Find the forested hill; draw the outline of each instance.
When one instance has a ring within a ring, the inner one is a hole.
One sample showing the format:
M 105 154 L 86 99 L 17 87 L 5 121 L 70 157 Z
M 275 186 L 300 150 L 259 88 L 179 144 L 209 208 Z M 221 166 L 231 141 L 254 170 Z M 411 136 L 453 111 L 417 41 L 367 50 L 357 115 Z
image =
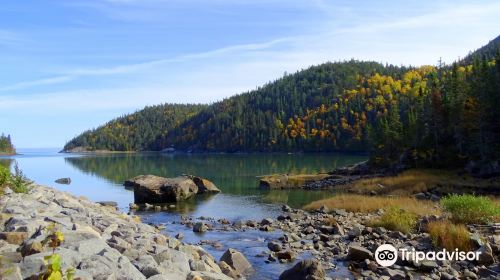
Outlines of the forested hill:
M 201 105 L 167 104 L 161 105 L 149 106 L 132 114 L 126 115 L 113 120 L 102 126 L 92 130 L 89 130 L 76 137 L 65 145 L 64 151 L 71 152 L 94 151 L 98 150 L 115 151 L 137 151 L 154 150 L 161 149 L 155 144 L 172 129 L 194 116 L 208 105 Z
M 173 145 L 177 150 L 192 151 L 232 152 L 281 151 L 371 151 L 373 163 L 387 164 L 400 159 L 402 154 L 415 164 L 422 162 L 452 162 L 457 163 L 472 159 L 484 161 L 498 159 L 499 120 L 499 92 L 500 86 L 498 57 L 499 47 L 498 38 L 453 65 L 426 66 L 415 68 L 384 65 L 373 62 L 348 61 L 322 64 L 284 77 L 255 90 L 241 94 L 207 106 L 196 106 L 188 113 L 170 114 L 168 118 L 156 113 L 153 123 L 150 118 L 144 118 L 142 122 L 127 119 L 128 130 L 138 130 L 146 126 L 157 134 L 143 142 L 140 137 L 127 137 L 128 134 L 117 134 L 106 128 L 123 122 L 124 118 L 117 119 L 94 131 L 85 133 L 83 139 L 101 139 L 96 141 L 81 142 L 82 135 L 66 144 L 65 151 L 78 146 L 91 150 L 100 149 L 125 150 L 159 150 Z M 142 116 L 153 109 L 147 108 L 132 115 Z M 174 108 L 178 105 L 168 105 Z
M 13 144 L 12 143 L 10 135 L 5 136 L 3 133 L 0 136 L 0 155 L 11 155 L 16 154 L 16 151 Z

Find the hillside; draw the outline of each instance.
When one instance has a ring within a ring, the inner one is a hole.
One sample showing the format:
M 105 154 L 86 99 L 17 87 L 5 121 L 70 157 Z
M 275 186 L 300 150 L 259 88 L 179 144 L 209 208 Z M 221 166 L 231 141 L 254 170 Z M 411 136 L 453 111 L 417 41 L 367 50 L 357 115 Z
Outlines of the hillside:
M 208 106 L 204 105 L 164 104 L 163 105 L 149 106 L 137 112 L 117 118 L 98 128 L 86 131 L 73 139 L 66 144 L 63 150 L 67 152 L 76 152 L 101 150 L 108 151 L 140 151 L 161 149 L 155 143 L 172 129 L 194 116 L 201 110 Z
M 0 136 L 0 155 L 12 155 L 16 154 L 16 151 L 14 146 L 12 143 L 10 135 L 4 136 L 6 135 L 2 134 Z
M 203 152 L 264 152 L 371 151 L 373 163 L 382 165 L 393 164 L 402 160 L 415 164 L 462 164 L 469 160 L 497 161 L 500 148 L 495 140 L 500 136 L 498 123 L 499 89 L 499 37 L 464 59 L 452 65 L 435 67 L 425 66 L 417 68 L 399 67 L 371 62 L 349 61 L 322 64 L 288 75 L 255 90 L 231 97 L 208 106 L 197 106 L 187 114 L 170 114 L 168 118 L 161 114 L 152 114 L 156 117 L 128 120 L 127 116 L 115 120 L 96 130 L 84 133 L 86 139 L 99 139 L 103 137 L 109 141 L 106 145 L 96 145 L 104 141 L 80 142 L 78 137 L 66 144 L 65 151 L 80 146 L 90 150 L 104 149 L 113 150 L 159 150 L 173 145 L 177 150 Z M 107 127 L 116 127 L 124 123 L 136 130 L 146 128 L 150 133 L 147 141 L 143 141 L 136 134 L 116 133 Z M 132 115 L 150 115 L 152 108 L 147 108 Z M 132 142 L 136 145 L 125 145 L 121 142 Z M 131 134 L 136 136 L 130 141 Z

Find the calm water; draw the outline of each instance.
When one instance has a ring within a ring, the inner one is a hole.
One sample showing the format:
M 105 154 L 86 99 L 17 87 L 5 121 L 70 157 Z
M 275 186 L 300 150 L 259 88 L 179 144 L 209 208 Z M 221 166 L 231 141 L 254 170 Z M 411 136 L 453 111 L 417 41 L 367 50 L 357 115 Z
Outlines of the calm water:
M 20 149 L 20 155 L 8 158 L 0 158 L 0 164 L 14 164 L 15 161 L 27 176 L 38 183 L 51 186 L 79 196 L 84 196 L 94 201 L 112 200 L 117 202 L 122 210 L 127 211 L 128 204 L 133 201 L 133 192 L 121 186 L 124 180 L 142 174 L 152 174 L 160 176 L 171 177 L 183 174 L 192 174 L 212 180 L 223 192 L 214 196 L 204 196 L 181 203 L 173 211 L 163 212 L 139 212 L 145 222 L 168 224 L 166 231 L 171 234 L 182 232 L 186 235 L 186 241 L 196 243 L 203 239 L 220 241 L 225 247 L 219 251 L 207 246 L 206 249 L 219 258 L 228 246 L 238 249 L 248 256 L 251 262 L 259 267 L 253 279 L 274 279 L 288 266 L 279 264 L 264 264 L 262 260 L 253 256 L 266 249 L 267 240 L 279 237 L 279 232 L 272 233 L 250 232 L 243 233 L 227 232 L 211 232 L 196 236 L 188 229 L 176 224 L 182 214 L 196 218 L 201 216 L 219 218 L 223 217 L 232 221 L 240 219 L 250 219 L 259 220 L 265 217 L 274 217 L 278 215 L 280 205 L 285 203 L 293 207 L 300 207 L 312 201 L 333 195 L 328 191 L 279 190 L 269 191 L 259 189 L 257 176 L 275 173 L 287 173 L 294 174 L 320 172 L 327 172 L 333 169 L 364 160 L 363 156 L 328 154 L 162 154 L 155 153 L 100 155 L 77 155 L 59 154 L 56 149 L 48 149 L 24 150 Z M 60 177 L 70 177 L 72 181 L 70 185 L 61 185 L 53 182 Z

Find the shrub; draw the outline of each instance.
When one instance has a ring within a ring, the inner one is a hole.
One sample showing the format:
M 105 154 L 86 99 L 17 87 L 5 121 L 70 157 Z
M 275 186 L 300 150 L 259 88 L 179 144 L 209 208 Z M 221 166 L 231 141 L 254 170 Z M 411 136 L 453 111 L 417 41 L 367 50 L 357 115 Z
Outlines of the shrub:
M 9 169 L 1 165 L 0 166 L 0 187 L 5 186 L 10 179 L 10 173 Z
M 452 221 L 456 223 L 469 224 L 473 223 L 484 224 L 491 222 L 496 216 L 500 215 L 500 209 L 490 198 L 482 196 L 478 196 L 467 194 L 459 195 L 453 194 L 441 199 L 441 205 L 443 206 L 444 210 L 450 213 Z
M 395 207 L 391 207 L 378 219 L 372 222 L 372 226 L 377 227 L 383 227 L 390 230 L 399 231 L 404 233 L 408 233 L 412 232 L 415 228 L 417 223 L 417 216 L 414 214 L 401 209 Z
M 27 193 L 29 190 L 28 185 L 31 183 L 19 168 L 17 164 L 17 162 L 14 166 L 14 172 L 15 173 L 10 176 L 9 185 L 12 190 L 17 193 Z
M 470 251 L 472 248 L 472 246 L 470 238 L 470 234 L 465 226 L 460 224 L 458 225 L 454 224 L 449 221 L 432 221 L 427 226 L 427 230 L 431 237 L 433 245 L 436 247 L 444 248 L 450 251 L 457 249 L 461 251 Z

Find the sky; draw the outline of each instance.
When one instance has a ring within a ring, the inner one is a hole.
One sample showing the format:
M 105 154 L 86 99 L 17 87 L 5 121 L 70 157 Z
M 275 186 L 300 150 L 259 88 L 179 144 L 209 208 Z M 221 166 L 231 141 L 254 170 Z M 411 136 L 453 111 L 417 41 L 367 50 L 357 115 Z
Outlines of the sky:
M 10 134 L 17 148 L 61 147 L 80 132 L 99 126 L 116 117 L 139 110 L 145 106 L 163 103 L 212 103 L 229 96 L 247 91 L 279 78 L 286 72 L 291 73 L 320 63 L 350 59 L 369 60 L 399 65 L 435 65 L 440 58 L 448 64 L 485 44 L 500 34 L 500 1 L 459 1 L 425 0 L 415 1 L 239 0 L 24 0 L 20 1 L 3 1 L 0 7 L 0 133 Z

